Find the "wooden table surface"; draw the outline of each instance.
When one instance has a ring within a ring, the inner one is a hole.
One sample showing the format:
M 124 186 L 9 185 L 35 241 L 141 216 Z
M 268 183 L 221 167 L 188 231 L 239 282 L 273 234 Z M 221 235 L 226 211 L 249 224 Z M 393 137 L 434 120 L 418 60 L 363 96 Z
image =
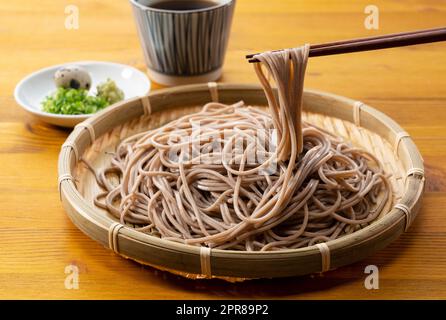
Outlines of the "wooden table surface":
M 329 91 L 364 101 L 390 116 L 412 135 L 425 160 L 427 181 L 423 208 L 410 230 L 387 248 L 363 261 L 322 275 L 273 280 L 258 280 L 235 284 L 218 280 L 206 281 L 193 281 L 145 267 L 119 257 L 87 237 L 72 224 L 62 208 L 57 191 L 57 162 L 59 150 L 69 131 L 41 123 L 23 111 L 15 102 L 12 93 L 17 82 L 32 71 L 47 66 L 77 60 L 107 60 L 133 65 L 144 71 L 144 63 L 128 1 L 84 0 L 60 1 L 41 0 L 37 1 L 0 1 L 0 298 L 82 298 L 165 299 L 188 298 L 354 298 L 446 298 L 446 43 L 311 59 L 307 72 L 306 87 Z M 256 82 L 256 76 L 243 57 L 248 53 L 270 49 L 295 46 L 306 42 L 313 43 L 446 25 L 446 2 L 437 0 L 373 1 L 380 11 L 379 30 L 367 30 L 364 26 L 364 9 L 370 1 L 330 1 L 260 0 L 256 1 L 238 0 L 222 80 L 226 82 Z M 65 30 L 65 7 L 70 3 L 79 7 L 79 30 Z M 379 290 L 367 290 L 364 286 L 366 265 L 376 265 L 379 269 Z M 73 264 L 79 268 L 79 289 L 65 289 L 65 267 Z

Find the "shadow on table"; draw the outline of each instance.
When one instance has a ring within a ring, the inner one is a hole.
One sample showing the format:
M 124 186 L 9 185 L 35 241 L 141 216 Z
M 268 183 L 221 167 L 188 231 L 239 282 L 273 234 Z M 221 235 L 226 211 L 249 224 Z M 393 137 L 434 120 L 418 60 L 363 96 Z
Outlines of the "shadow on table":
M 228 299 L 235 298 L 256 298 L 260 299 L 296 297 L 300 295 L 307 297 L 319 293 L 318 297 L 323 299 L 323 294 L 330 292 L 329 298 L 355 298 L 355 292 L 369 291 L 364 288 L 364 281 L 368 274 L 363 273 L 367 265 L 377 265 L 380 273 L 385 272 L 386 267 L 394 263 L 403 263 L 399 259 L 417 242 L 416 234 L 422 230 L 422 220 L 417 218 L 408 233 L 402 235 L 386 248 L 381 250 L 373 255 L 362 261 L 321 274 L 314 274 L 305 276 L 270 279 L 257 279 L 238 282 L 230 282 L 219 279 L 189 279 L 147 266 L 142 266 L 138 263 L 131 260 L 121 259 L 115 263 L 129 264 L 139 269 L 135 272 L 128 273 L 129 277 L 137 275 L 139 281 L 143 278 L 158 285 L 178 292 L 177 299 L 182 298 L 182 293 L 190 297 L 191 293 L 200 297 L 204 295 L 214 298 Z M 333 288 L 345 289 L 333 294 Z
M 315 274 L 298 277 L 292 277 L 272 279 L 257 279 L 234 283 L 219 279 L 203 279 L 195 280 L 186 278 L 163 271 L 148 267 L 144 267 L 150 275 L 174 289 L 179 291 L 179 298 L 181 298 L 181 291 L 186 292 L 193 292 L 197 294 L 203 294 L 212 295 L 216 298 L 285 298 L 288 296 L 305 295 L 307 293 L 323 292 L 333 288 L 344 286 L 360 288 L 364 288 L 364 281 L 368 274 L 364 273 L 365 266 L 374 265 L 378 266 L 380 271 L 384 270 L 386 266 L 390 264 L 402 254 L 411 246 L 412 242 L 407 240 L 407 236 L 397 240 L 386 248 L 372 256 L 360 262 L 321 274 Z M 416 223 L 412 226 L 411 230 L 415 231 L 420 224 Z M 339 298 L 344 298 L 340 293 Z

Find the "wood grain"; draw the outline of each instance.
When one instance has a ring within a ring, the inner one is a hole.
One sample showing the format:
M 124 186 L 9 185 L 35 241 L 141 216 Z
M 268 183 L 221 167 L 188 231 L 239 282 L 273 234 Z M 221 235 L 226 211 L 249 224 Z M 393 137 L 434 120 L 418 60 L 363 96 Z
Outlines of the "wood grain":
M 60 146 L 68 135 L 68 131 L 43 124 L 21 110 L 11 97 L 15 84 L 29 72 L 53 64 L 85 59 L 107 60 L 130 64 L 144 70 L 144 64 L 129 4 L 125 1 L 57 1 L 43 1 L 0 2 L 0 162 L 3 166 L 0 177 L 0 298 L 108 298 L 142 299 L 195 298 L 369 298 L 373 299 L 408 298 L 446 298 L 446 220 L 444 216 L 446 205 L 446 112 L 446 44 L 435 44 L 365 53 L 315 58 L 310 61 L 306 86 L 362 100 L 392 117 L 412 135 L 425 160 L 426 170 L 426 193 L 422 210 L 409 231 L 386 249 L 362 262 L 321 275 L 287 279 L 252 281 L 236 284 L 219 281 L 192 281 L 139 265 L 116 256 L 85 236 L 73 226 L 61 206 L 57 189 L 57 158 Z M 342 1 L 339 5 L 330 0 L 300 1 L 289 0 L 277 1 L 258 0 L 255 7 L 247 0 L 238 0 L 222 81 L 229 82 L 256 82 L 256 77 L 243 56 L 251 52 L 294 46 L 306 42 L 317 43 L 377 34 L 436 27 L 446 24 L 446 3 L 434 0 L 374 1 L 380 10 L 380 30 L 367 30 L 363 27 L 364 9 L 369 1 Z M 65 30 L 64 25 L 64 7 L 74 2 L 80 9 L 80 30 Z M 380 290 L 364 289 L 364 267 L 371 264 L 378 265 L 380 273 Z M 80 270 L 78 290 L 65 290 L 65 266 L 75 264 Z

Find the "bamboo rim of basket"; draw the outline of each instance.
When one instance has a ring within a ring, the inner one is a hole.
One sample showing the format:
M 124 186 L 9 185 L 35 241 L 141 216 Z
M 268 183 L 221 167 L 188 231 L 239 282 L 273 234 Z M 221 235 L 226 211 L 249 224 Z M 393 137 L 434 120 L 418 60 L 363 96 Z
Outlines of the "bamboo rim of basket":
M 414 142 L 396 122 L 376 109 L 352 99 L 314 90 L 305 90 L 304 98 L 309 111 L 355 123 L 377 134 L 392 144 L 407 173 L 405 180 L 405 189 L 399 202 L 403 207 L 393 209 L 374 223 L 349 235 L 327 242 L 329 266 L 324 265 L 324 252 L 316 245 L 303 248 L 261 252 L 248 252 L 214 249 L 208 257 L 210 266 L 209 274 L 204 276 L 254 278 L 291 276 L 307 274 L 332 269 L 355 262 L 384 247 L 398 237 L 410 224 L 419 209 L 424 188 L 423 160 Z M 61 201 L 70 218 L 78 228 L 95 240 L 106 246 L 110 245 L 108 234 L 115 221 L 98 211 L 86 202 L 76 187 L 73 174 L 78 159 L 95 139 L 117 126 L 149 113 L 173 106 L 189 106 L 203 104 L 212 100 L 218 100 L 223 103 L 233 103 L 241 99 L 248 105 L 266 105 L 266 100 L 260 85 L 236 84 L 218 84 L 218 90 L 216 85 L 196 84 L 154 91 L 145 96 L 124 101 L 108 108 L 83 122 L 81 126 L 76 127 L 67 139 L 60 153 L 58 166 Z M 168 241 L 127 228 L 121 228 L 117 234 L 119 249 L 114 251 L 125 257 L 144 263 L 166 269 L 188 274 L 203 274 L 203 253 L 199 247 Z M 412 218 L 405 212 L 404 208 L 408 208 Z M 75 146 L 75 148 L 65 148 L 64 146 Z

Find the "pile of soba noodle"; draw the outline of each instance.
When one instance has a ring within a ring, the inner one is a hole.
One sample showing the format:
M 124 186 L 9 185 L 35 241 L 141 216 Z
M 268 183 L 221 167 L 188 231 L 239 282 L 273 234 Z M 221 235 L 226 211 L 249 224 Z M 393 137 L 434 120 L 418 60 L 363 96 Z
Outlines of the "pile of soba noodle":
M 304 77 L 309 50 L 307 46 L 276 52 L 267 52 L 255 56 L 261 62 L 254 65 L 268 100 L 269 112 L 247 106 L 240 102 L 230 105 L 212 102 L 205 105 L 200 112 L 184 116 L 161 127 L 129 137 L 119 144 L 108 168 L 95 174 L 99 185 L 104 191 L 95 198 L 96 205 L 107 210 L 124 224 L 171 241 L 214 248 L 253 251 L 299 248 L 335 239 L 355 231 L 377 218 L 389 197 L 389 184 L 380 164 L 374 156 L 323 130 L 301 120 Z M 276 93 L 268 79 L 268 73 L 278 87 Z

